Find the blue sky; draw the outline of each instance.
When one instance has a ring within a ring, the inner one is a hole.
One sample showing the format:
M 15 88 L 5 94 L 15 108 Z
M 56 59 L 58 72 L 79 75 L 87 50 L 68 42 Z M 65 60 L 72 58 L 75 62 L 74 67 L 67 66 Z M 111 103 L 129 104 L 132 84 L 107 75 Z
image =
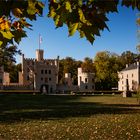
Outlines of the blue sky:
M 130 8 L 120 7 L 119 5 L 119 13 L 110 13 L 108 16 L 109 20 L 107 24 L 110 30 L 110 32 L 106 29 L 102 32 L 101 33 L 101 37 L 96 37 L 96 39 L 93 45 L 90 44 L 85 38 L 81 39 L 78 32 L 73 36 L 72 37 L 68 37 L 68 30 L 66 26 L 56 29 L 53 20 L 49 18 L 45 17 L 39 17 L 37 21 L 32 22 L 33 27 L 31 28 L 34 30 L 27 30 L 27 33 L 28 37 L 23 39 L 22 40 L 18 47 L 19 47 L 27 58 L 35 58 L 35 50 L 39 48 L 38 42 L 40 33 L 43 39 L 41 46 L 41 49 L 44 49 L 44 58 L 55 58 L 59 55 L 61 59 L 66 57 L 67 56 L 72 57 L 77 60 L 82 60 L 86 57 L 94 58 L 97 52 L 102 51 L 107 51 L 114 52 L 118 54 L 120 54 L 125 51 L 129 50 L 136 53 L 137 37 L 136 30 L 137 32 L 136 19 L 136 11 L 134 11 Z M 20 56 L 16 56 L 18 64 L 20 61 Z M 46 11 L 45 14 L 47 13 Z

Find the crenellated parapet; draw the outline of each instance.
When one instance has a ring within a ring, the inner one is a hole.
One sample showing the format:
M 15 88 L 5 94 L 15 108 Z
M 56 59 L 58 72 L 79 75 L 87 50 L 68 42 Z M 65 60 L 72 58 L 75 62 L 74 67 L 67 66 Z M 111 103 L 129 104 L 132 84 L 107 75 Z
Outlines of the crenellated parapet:
M 53 66 L 57 66 L 57 64 L 58 64 L 56 59 L 42 59 L 44 60 L 40 61 L 35 60 L 34 62 L 35 64 L 44 65 Z
M 24 58 L 24 63 L 28 64 L 29 65 L 39 64 L 52 66 L 56 66 L 57 62 L 57 59 L 44 59 L 41 61 L 37 61 L 36 59 L 32 58 Z
M 33 58 L 24 58 L 25 61 L 35 61 L 35 59 Z

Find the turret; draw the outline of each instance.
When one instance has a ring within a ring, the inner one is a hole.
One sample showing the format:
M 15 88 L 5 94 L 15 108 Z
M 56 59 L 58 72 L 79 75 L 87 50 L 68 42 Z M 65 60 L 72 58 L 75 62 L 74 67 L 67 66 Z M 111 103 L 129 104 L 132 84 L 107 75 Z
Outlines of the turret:
M 36 60 L 39 61 L 43 60 L 44 58 L 43 57 L 44 51 L 39 49 L 37 49 L 36 52 Z

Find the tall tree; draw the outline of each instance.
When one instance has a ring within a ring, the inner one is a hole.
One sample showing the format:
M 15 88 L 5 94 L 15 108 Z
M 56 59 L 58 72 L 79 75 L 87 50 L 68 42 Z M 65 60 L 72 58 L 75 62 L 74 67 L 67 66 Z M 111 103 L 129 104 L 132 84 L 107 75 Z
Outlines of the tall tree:
M 82 63 L 81 65 L 83 72 L 85 72 L 89 73 L 89 72 L 93 73 L 94 71 L 94 67 L 93 60 L 91 59 L 92 58 L 86 57 Z
M 119 63 L 118 59 L 120 57 L 116 54 L 105 51 L 101 52 L 98 52 L 95 57 L 94 62 L 94 63 L 96 70 L 96 88 L 99 89 L 112 89 L 110 88 L 115 87 L 117 86 L 118 78 L 118 74 L 117 74 L 119 67 Z
M 65 59 L 60 60 L 60 64 L 59 75 L 59 83 L 63 83 L 63 78 L 64 80 L 65 73 L 71 73 L 71 77 L 73 80 L 73 84 L 77 84 L 77 71 L 78 67 L 80 67 L 82 62 L 80 61 L 78 61 L 70 57 L 66 57 Z
M 15 64 L 13 63 L 10 68 L 9 70 L 10 78 L 10 82 L 13 83 L 18 83 L 19 81 L 19 71 L 21 71 L 21 64 Z
M 1 45 L 0 50 L 0 66 L 3 65 L 4 65 L 5 70 L 8 70 L 8 66 L 9 68 L 11 64 L 16 61 L 15 59 L 15 55 L 18 54 L 22 53 L 19 51 L 21 50 L 18 50 L 16 46 L 10 46 L 6 45 L 8 46 L 4 46 L 2 47 Z
M 125 68 L 126 64 L 131 64 L 135 62 L 137 57 L 138 57 L 138 55 L 130 51 L 127 51 L 123 52 L 120 56 L 120 66 L 121 70 L 123 68 Z

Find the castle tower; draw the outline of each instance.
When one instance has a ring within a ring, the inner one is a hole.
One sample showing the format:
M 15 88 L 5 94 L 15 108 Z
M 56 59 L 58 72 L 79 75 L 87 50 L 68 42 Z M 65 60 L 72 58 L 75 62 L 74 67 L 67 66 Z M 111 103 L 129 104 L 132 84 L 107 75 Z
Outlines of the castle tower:
M 36 52 L 36 60 L 40 62 L 40 61 L 44 59 L 43 57 L 44 51 L 40 49 L 37 49 Z
M 82 68 L 78 68 L 78 82 L 79 90 L 83 91 L 86 90 L 94 90 L 95 86 L 94 84 L 95 74 L 94 73 L 90 73 L 89 71 L 89 73 L 85 72 L 83 72 Z

